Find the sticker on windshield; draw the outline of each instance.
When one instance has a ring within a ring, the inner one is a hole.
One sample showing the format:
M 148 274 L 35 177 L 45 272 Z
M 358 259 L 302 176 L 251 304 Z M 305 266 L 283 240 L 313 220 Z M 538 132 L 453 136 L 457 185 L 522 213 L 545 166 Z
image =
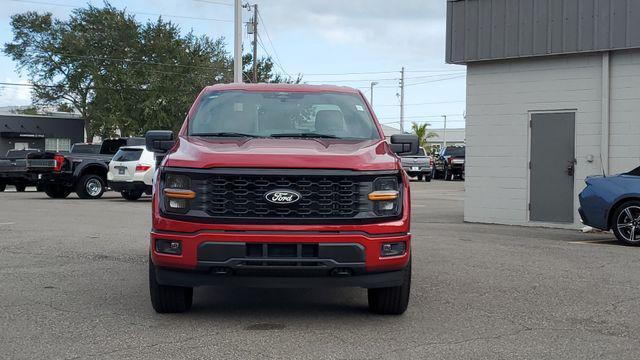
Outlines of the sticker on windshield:
M 355 105 L 357 111 L 364 112 L 364 107 L 361 105 Z
M 237 112 L 243 112 L 243 103 L 234 103 L 234 111 Z

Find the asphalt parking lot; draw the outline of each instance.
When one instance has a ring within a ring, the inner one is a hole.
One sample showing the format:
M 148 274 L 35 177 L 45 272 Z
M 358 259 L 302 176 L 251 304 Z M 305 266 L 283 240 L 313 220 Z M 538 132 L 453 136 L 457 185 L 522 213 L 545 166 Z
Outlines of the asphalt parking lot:
M 0 357 L 10 359 L 57 358 L 178 358 L 219 359 L 234 358 L 371 359 L 378 358 L 401 359 L 476 359 L 499 358 L 637 359 L 640 355 L 640 309 L 640 266 L 638 259 L 639 249 L 612 244 L 610 234 L 585 234 L 573 231 L 472 224 L 464 224 L 462 215 L 464 184 L 460 182 L 412 182 L 413 205 L 413 286 L 410 308 L 403 317 L 369 315 L 364 289 L 306 290 L 260 290 L 196 289 L 193 311 L 185 314 L 157 315 L 149 304 L 147 281 L 147 233 L 150 225 L 149 198 L 134 203 L 123 200 L 115 192 L 98 201 L 79 200 L 73 196 L 65 200 L 51 200 L 41 193 L 0 192 Z

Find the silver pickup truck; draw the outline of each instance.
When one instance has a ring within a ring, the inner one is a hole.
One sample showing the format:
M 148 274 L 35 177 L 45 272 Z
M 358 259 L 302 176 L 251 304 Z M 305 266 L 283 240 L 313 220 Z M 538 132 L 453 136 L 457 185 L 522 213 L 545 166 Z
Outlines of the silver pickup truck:
M 409 177 L 416 177 L 420 181 L 424 179 L 426 182 L 430 182 L 432 178 L 432 174 L 433 162 L 431 156 L 426 155 L 426 151 L 423 147 L 418 150 L 418 154 L 410 156 L 401 156 L 403 170 L 404 169 L 407 173 Z

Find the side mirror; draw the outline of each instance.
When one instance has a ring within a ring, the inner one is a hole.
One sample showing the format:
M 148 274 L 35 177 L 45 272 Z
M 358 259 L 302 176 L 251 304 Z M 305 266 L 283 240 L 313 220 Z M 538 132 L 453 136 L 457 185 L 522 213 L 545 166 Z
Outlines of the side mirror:
M 391 145 L 391 149 L 398 155 L 402 156 L 406 156 L 417 155 L 419 147 L 419 139 L 416 135 L 410 134 L 395 134 L 397 135 L 392 135 L 390 141 Z
M 163 154 L 170 150 L 175 144 L 175 142 L 172 131 L 162 130 L 151 130 L 146 133 L 145 138 L 146 146 L 147 150 L 156 153 L 161 153 Z

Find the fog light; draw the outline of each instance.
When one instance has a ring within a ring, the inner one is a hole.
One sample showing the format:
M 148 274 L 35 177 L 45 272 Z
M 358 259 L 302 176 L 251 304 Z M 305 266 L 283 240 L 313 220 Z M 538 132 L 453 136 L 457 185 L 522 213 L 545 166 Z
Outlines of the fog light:
M 384 201 L 378 203 L 378 209 L 384 211 L 390 211 L 394 210 L 395 205 L 395 201 Z
M 156 245 L 156 251 L 160 253 L 176 255 L 182 255 L 182 249 L 181 242 L 182 241 L 157 239 L 155 243 Z
M 383 257 L 387 257 L 404 255 L 406 251 L 406 243 L 404 242 L 397 242 L 395 243 L 385 243 L 382 245 L 381 252 L 381 256 Z
M 185 199 L 170 199 L 168 200 L 169 204 L 169 207 L 173 209 L 186 209 L 187 207 L 187 200 Z

